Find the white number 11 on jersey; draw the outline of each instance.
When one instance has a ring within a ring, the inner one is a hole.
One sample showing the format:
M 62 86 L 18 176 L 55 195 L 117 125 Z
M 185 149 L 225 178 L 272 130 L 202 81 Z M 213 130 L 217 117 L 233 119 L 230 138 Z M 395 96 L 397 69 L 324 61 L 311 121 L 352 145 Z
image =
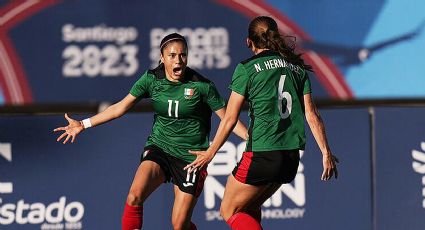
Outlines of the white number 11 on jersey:
M 172 117 L 172 110 L 173 104 L 173 100 L 168 100 L 168 113 L 169 117 Z M 178 113 L 179 101 L 175 100 L 174 102 L 175 106 L 174 115 L 175 118 L 178 118 Z

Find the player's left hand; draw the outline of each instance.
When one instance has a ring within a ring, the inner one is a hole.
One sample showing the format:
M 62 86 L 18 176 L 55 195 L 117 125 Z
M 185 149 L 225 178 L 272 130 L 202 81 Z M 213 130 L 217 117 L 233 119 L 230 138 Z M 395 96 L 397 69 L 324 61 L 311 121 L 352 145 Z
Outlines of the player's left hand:
M 321 177 L 321 181 L 322 180 L 326 181 L 331 179 L 334 176 L 336 180 L 338 177 L 338 172 L 337 165 L 335 164 L 339 163 L 339 161 L 337 157 L 331 154 L 328 155 L 324 156 L 323 157 L 323 172 Z
M 191 163 L 184 167 L 184 170 L 188 170 L 189 173 L 194 170 L 197 169 L 201 169 L 207 166 L 212 160 L 215 154 L 212 154 L 207 151 L 197 151 L 189 150 L 189 153 L 196 155 L 196 159 Z

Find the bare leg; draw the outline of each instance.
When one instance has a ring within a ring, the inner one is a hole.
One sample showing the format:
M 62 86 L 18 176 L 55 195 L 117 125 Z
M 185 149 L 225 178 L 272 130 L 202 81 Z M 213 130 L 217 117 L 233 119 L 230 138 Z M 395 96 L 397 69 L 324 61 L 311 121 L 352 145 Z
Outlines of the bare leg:
M 179 186 L 174 185 L 174 191 L 175 197 L 172 214 L 172 219 L 173 229 L 176 230 L 186 230 L 190 229 L 191 222 L 190 222 L 193 211 L 197 201 L 196 197 L 190 194 L 181 191 L 178 187 Z
M 166 180 L 164 173 L 158 164 L 152 161 L 143 161 L 139 166 L 132 183 L 127 199 L 127 204 L 131 206 L 139 206 L 143 204 L 147 197 L 161 185 Z
M 280 188 L 281 184 L 269 184 L 266 189 L 261 195 L 257 197 L 253 200 L 252 201 L 247 208 L 246 212 L 254 218 L 260 223 L 261 221 L 261 214 L 262 216 L 261 209 L 261 205 L 269 198 Z
M 237 212 L 241 212 L 246 211 L 251 208 L 251 203 L 256 200 L 266 191 L 267 191 L 268 185 L 260 186 L 255 186 L 242 183 L 238 181 L 231 175 L 230 175 L 227 182 L 220 210 L 221 214 L 225 221 L 226 221 Z
M 157 163 L 150 161 L 143 161 L 139 166 L 134 178 L 134 179 L 127 197 L 127 201 L 124 208 L 122 219 L 122 230 L 128 230 L 141 229 L 143 222 L 143 203 L 147 198 L 160 184 L 164 182 L 165 176 L 159 165 Z

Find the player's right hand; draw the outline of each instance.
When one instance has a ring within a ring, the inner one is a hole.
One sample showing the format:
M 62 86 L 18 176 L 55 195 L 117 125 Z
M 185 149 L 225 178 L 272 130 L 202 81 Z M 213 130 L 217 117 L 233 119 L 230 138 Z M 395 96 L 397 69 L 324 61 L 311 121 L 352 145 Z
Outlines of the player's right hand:
M 84 130 L 84 126 L 78 121 L 71 118 L 65 113 L 65 118 L 68 122 L 69 123 L 67 126 L 55 128 L 53 131 L 56 132 L 61 131 L 65 131 L 57 138 L 57 142 L 61 141 L 64 137 L 66 137 L 63 142 L 63 144 L 66 144 L 71 138 L 71 143 L 73 143 L 74 142 L 77 135 Z

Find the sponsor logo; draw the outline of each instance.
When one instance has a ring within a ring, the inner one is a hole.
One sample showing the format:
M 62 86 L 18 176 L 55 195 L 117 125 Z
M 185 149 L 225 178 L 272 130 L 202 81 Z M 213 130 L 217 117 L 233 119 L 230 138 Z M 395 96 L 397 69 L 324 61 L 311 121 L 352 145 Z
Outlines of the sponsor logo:
M 421 176 L 422 174 L 422 186 L 421 184 L 422 190 L 422 207 L 425 208 L 425 142 L 421 142 L 421 151 L 416 150 L 412 150 L 412 156 L 414 160 L 412 164 L 412 167 L 415 172 L 420 174 Z
M 168 34 L 176 32 L 184 36 L 187 40 L 189 50 L 188 55 L 188 62 L 190 67 L 197 69 L 224 69 L 230 66 L 231 60 L 229 53 L 229 34 L 226 28 L 222 27 L 217 27 L 207 28 L 200 27 L 196 28 L 184 28 L 180 29 L 172 28 L 165 29 L 159 28 L 153 28 L 150 33 L 151 44 L 150 58 L 152 62 L 151 66 L 153 68 L 157 66 L 160 59 L 160 52 L 159 48 L 161 40 Z
M 147 156 L 150 152 L 150 150 L 145 150 L 143 153 L 143 158 Z
M 225 185 L 225 181 L 219 179 L 225 179 L 232 171 L 238 160 L 239 161 L 245 148 L 245 142 L 236 145 L 231 142 L 227 141 L 218 152 L 208 167 L 209 174 L 205 181 L 203 193 L 204 199 L 204 205 L 206 209 L 205 218 L 208 221 L 222 220 L 219 211 L 220 201 L 223 197 Z M 263 204 L 262 211 L 262 219 L 288 219 L 303 218 L 306 211 L 305 206 L 306 202 L 305 183 L 305 177 L 303 173 L 304 167 L 302 163 L 300 162 L 297 175 L 294 181 L 290 184 L 285 184 L 280 187 L 277 192 Z M 291 202 L 284 202 L 285 199 L 289 199 Z M 301 151 L 301 158 L 303 154 Z
M 29 225 L 40 225 L 40 230 L 77 230 L 82 229 L 82 219 L 84 215 L 84 208 L 83 204 L 77 201 L 67 202 L 67 196 L 61 196 L 57 202 L 46 204 L 40 202 L 30 203 L 27 202 L 22 198 L 15 202 L 7 202 L 0 197 L 0 225 L 13 225 L 17 224 L 22 225 L 28 224 Z M 8 161 L 12 161 L 12 143 L 0 143 L 0 155 Z M 0 195 L 8 194 L 9 195 L 13 193 L 13 183 L 11 182 L 3 183 L 5 182 L 0 182 Z
M 184 91 L 184 98 L 187 99 L 191 99 L 193 97 L 194 93 L 194 89 L 189 88 L 185 88 Z
M 67 203 L 64 195 L 58 201 L 47 205 L 39 202 L 33 203 L 26 203 L 23 198 L 15 203 L 3 203 L 3 199 L 0 199 L 0 225 L 8 225 L 16 223 L 21 225 L 26 224 L 41 224 L 40 229 L 70 229 L 82 229 L 82 225 L 81 220 L 84 214 L 84 206 L 79 202 L 73 202 Z

